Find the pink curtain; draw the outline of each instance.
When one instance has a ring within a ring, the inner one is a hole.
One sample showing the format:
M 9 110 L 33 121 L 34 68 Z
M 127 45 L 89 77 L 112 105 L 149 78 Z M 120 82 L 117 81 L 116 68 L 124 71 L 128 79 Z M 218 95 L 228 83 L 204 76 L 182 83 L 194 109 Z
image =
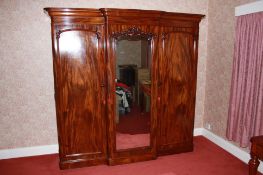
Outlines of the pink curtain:
M 245 147 L 249 146 L 251 136 L 263 135 L 263 12 L 251 14 L 237 17 L 236 26 L 235 46 L 234 55 L 233 66 L 232 79 L 229 109 L 228 115 L 227 138 L 239 143 L 241 147 Z

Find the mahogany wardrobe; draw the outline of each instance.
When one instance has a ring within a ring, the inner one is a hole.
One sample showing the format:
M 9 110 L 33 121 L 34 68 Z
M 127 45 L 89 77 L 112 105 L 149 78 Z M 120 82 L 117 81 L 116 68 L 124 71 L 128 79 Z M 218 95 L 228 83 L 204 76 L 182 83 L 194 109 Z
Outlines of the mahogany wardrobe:
M 198 47 L 199 22 L 205 15 L 177 13 L 150 10 L 118 9 L 52 8 L 44 8 L 51 19 L 51 30 L 56 113 L 59 149 L 60 168 L 64 169 L 103 164 L 113 165 L 155 159 L 159 156 L 178 153 L 193 151 L 193 136 L 196 90 Z M 137 127 L 136 121 L 145 120 L 143 127 Z M 132 50 L 132 45 L 136 45 L 137 50 Z M 129 46 L 127 50 L 121 50 L 125 47 Z M 132 117 L 134 113 L 139 116 Z M 140 128 L 141 132 L 135 130 Z

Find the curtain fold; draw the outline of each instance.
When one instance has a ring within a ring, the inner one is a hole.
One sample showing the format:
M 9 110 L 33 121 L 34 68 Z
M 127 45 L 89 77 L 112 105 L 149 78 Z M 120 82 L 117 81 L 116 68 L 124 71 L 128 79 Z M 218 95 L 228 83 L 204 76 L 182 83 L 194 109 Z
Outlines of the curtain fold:
M 226 135 L 228 139 L 239 143 L 241 147 L 245 147 L 249 146 L 250 138 L 257 135 L 263 135 L 263 11 L 258 13 L 250 14 L 237 17 L 236 22 L 236 26 L 235 45 L 233 65 L 230 99 L 228 115 L 228 122 Z

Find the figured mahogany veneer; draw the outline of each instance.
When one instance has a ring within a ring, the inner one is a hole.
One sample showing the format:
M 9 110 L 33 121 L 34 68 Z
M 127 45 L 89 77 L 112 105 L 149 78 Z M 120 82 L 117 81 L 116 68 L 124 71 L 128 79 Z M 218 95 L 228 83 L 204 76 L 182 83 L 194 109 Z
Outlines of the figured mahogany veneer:
M 256 175 L 257 173 L 257 169 L 259 165 L 259 160 L 262 160 L 263 162 L 263 136 L 254 136 L 256 137 L 252 137 L 251 140 L 252 145 L 251 146 L 251 153 L 250 151 L 251 158 L 249 162 L 249 175 Z
M 107 163 L 111 165 L 154 159 L 159 155 L 178 153 L 193 150 L 193 133 L 195 102 L 198 43 L 199 23 L 203 15 L 165 12 L 164 11 L 120 9 L 93 9 L 61 8 L 44 8 L 51 18 L 51 28 L 56 109 L 60 160 L 60 168 L 63 169 Z M 149 40 L 152 58 L 150 95 L 151 101 L 151 115 L 150 146 L 118 151 L 116 150 L 115 97 L 115 83 L 116 41 L 121 39 L 134 40 Z

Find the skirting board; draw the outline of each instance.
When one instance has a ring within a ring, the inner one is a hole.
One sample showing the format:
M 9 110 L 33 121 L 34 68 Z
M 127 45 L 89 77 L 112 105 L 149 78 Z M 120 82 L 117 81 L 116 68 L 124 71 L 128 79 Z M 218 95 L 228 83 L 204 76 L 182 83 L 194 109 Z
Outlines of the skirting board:
M 248 163 L 250 159 L 250 154 L 236 146 L 230 142 L 214 134 L 206 129 L 202 128 L 201 129 L 201 135 L 208 139 L 209 140 L 222 148 L 242 161 L 247 164 L 249 164 Z M 258 171 L 262 173 L 263 173 L 263 162 L 260 161 L 260 166 L 259 164 Z
M 34 156 L 41 155 L 51 154 L 58 153 L 58 145 L 56 144 L 52 145 L 46 145 L 42 146 L 28 147 L 20 148 L 10 149 L 0 150 L 0 159 L 6 159 L 22 157 Z
M 222 148 L 242 161 L 247 164 L 250 158 L 250 154 L 246 152 L 238 147 L 218 136 L 207 130 L 203 128 L 197 128 L 195 129 L 194 130 L 194 136 L 203 136 L 209 140 Z M 12 149 L 0 150 L 0 159 L 7 159 L 20 157 L 24 157 L 40 155 L 51 154 L 58 153 L 58 146 L 59 145 L 56 144 L 52 145 L 47 145 L 43 146 L 29 147 Z M 263 162 L 261 162 L 259 167 L 258 169 L 262 174 L 263 172 Z

